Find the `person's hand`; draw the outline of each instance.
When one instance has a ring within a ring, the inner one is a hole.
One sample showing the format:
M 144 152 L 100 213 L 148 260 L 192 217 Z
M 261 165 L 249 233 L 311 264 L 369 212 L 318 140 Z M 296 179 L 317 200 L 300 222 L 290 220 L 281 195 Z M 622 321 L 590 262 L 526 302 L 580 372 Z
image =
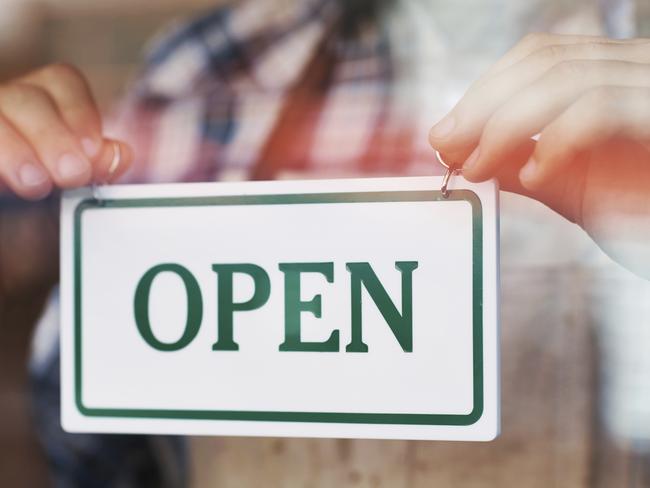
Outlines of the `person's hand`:
M 85 79 L 75 68 L 62 64 L 53 64 L 19 78 L 0 84 L 0 194 L 12 192 L 23 198 L 32 200 L 44 197 L 55 187 L 70 188 L 85 185 L 91 182 L 108 182 L 117 178 L 131 165 L 132 153 L 127 144 L 103 138 L 100 115 Z M 56 212 L 52 206 L 28 206 L 0 205 L 0 300 L 49 285 L 55 275 L 58 260 Z M 114 168 L 115 144 L 119 145 L 119 166 Z
M 66 64 L 53 64 L 0 85 L 0 182 L 21 197 L 28 199 L 38 199 L 48 194 L 53 187 L 68 188 L 85 185 L 93 181 L 102 182 L 113 180 L 125 171 L 131 163 L 131 151 L 125 143 L 105 139 L 102 134 L 101 118 L 86 80 L 78 70 Z M 115 148 L 113 144 L 120 144 L 120 166 L 111 172 Z
M 528 36 L 509 52 L 472 86 L 450 113 L 431 129 L 429 142 L 449 161 L 463 168 L 463 174 L 469 181 L 480 181 L 496 177 L 503 189 L 535 198 L 583 227 L 602 249 L 619 262 L 640 275 L 650 278 L 650 40 L 642 39 L 619 41 L 604 38 L 537 34 Z M 538 133 L 538 141 L 531 140 Z

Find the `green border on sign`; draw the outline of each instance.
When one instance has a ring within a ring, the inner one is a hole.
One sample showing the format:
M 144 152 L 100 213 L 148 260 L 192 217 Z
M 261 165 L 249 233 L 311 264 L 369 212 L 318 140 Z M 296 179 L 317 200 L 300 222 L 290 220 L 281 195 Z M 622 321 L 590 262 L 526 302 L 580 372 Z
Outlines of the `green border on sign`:
M 74 307 L 75 402 L 82 415 L 95 417 L 222 420 L 295 422 L 375 424 L 444 425 L 472 425 L 482 416 L 484 403 L 483 390 L 483 315 L 482 311 L 483 255 L 482 206 L 478 196 L 470 190 L 453 190 L 445 200 L 440 191 L 404 191 L 258 195 L 124 199 L 98 201 L 91 199 L 81 201 L 75 210 L 74 231 Z M 206 410 L 138 409 L 88 408 L 82 404 L 82 325 L 81 320 L 82 306 L 81 264 L 82 258 L 81 227 L 82 213 L 88 210 L 101 210 L 119 208 L 217 206 L 312 204 L 359 203 L 376 202 L 415 202 L 420 201 L 467 201 L 472 207 L 473 239 L 472 247 L 473 261 L 473 410 L 468 414 L 434 414 L 310 412 Z

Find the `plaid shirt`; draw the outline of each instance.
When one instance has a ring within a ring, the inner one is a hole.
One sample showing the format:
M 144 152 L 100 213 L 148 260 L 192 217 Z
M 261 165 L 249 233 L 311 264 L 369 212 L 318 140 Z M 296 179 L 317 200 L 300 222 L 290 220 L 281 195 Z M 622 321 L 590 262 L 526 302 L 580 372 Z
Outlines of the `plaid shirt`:
M 336 0 L 309 0 L 282 2 L 247 0 L 234 7 L 219 9 L 194 21 L 178 26 L 154 43 L 142 71 L 108 123 L 108 135 L 128 141 L 134 149 L 136 165 L 124 176 L 124 182 L 157 182 L 238 180 L 250 178 L 264 153 L 294 88 L 324 39 L 342 15 Z M 426 135 L 430 125 L 447 111 L 471 81 L 529 29 L 542 30 L 546 25 L 516 26 L 524 3 L 529 9 L 546 8 L 543 0 L 522 3 L 512 0 L 511 8 L 498 11 L 504 29 L 487 22 L 488 30 L 446 42 L 441 35 L 429 33 L 436 27 L 425 18 L 426 6 L 440 8 L 431 2 L 405 2 L 403 7 L 416 25 L 420 21 L 420 38 L 409 27 L 380 23 L 362 29 L 354 39 L 332 38 L 333 63 L 329 66 L 328 85 L 303 107 L 280 156 L 281 178 L 299 175 L 337 177 L 364 174 L 430 174 L 438 172 Z M 36 424 L 58 486 L 182 486 L 187 474 L 182 438 L 109 435 L 70 435 L 61 431 L 59 404 L 58 300 L 56 291 L 36 331 L 30 367 Z M 629 0 L 600 0 L 609 34 L 627 35 L 628 18 L 620 14 Z M 458 24 L 467 19 L 465 9 L 457 8 Z
M 134 148 L 136 164 L 126 181 L 150 182 L 236 180 L 249 178 L 292 91 L 331 25 L 335 25 L 340 14 L 337 2 L 330 0 L 306 0 L 281 9 L 275 2 L 253 1 L 244 2 L 234 9 L 222 9 L 178 28 L 158 43 L 147 60 L 146 67 L 112 121 L 115 136 L 129 141 Z M 426 136 L 428 127 L 434 120 L 431 115 L 425 125 L 414 127 L 410 117 L 418 104 L 394 86 L 387 31 L 368 27 L 354 40 L 332 39 L 334 55 L 327 89 L 313 95 L 296 124 L 282 162 L 283 169 L 299 168 L 310 175 L 344 176 L 372 173 L 376 174 L 431 173 L 436 170 Z

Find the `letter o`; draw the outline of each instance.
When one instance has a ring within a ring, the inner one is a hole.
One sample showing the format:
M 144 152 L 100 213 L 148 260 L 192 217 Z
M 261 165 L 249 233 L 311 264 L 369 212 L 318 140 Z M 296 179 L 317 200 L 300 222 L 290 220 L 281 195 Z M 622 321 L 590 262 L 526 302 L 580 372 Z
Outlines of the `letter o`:
M 199 285 L 195 278 L 189 270 L 178 264 L 166 263 L 157 265 L 151 268 L 142 276 L 136 288 L 134 300 L 134 314 L 137 327 L 144 340 L 153 348 L 162 351 L 175 351 L 184 348 L 195 338 L 199 331 L 202 320 L 203 308 L 201 293 Z M 162 342 L 154 336 L 149 318 L 149 296 L 152 283 L 156 276 L 164 272 L 173 272 L 181 278 L 185 286 L 187 298 L 187 318 L 183 334 L 177 341 L 170 343 Z

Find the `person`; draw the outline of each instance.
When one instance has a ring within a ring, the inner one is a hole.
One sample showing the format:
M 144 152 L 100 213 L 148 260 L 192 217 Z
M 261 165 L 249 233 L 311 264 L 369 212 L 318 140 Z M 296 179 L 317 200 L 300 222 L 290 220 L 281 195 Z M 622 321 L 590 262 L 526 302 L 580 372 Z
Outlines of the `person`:
M 74 188 L 96 182 L 141 182 L 261 179 L 307 174 L 313 176 L 432 174 L 435 170 L 425 131 L 459 94 L 454 91 L 467 80 L 459 66 L 482 65 L 516 35 L 511 16 L 522 13 L 514 7 L 484 16 L 493 24 L 478 26 L 472 42 L 462 43 L 465 33 L 430 35 L 434 24 L 423 23 L 446 13 L 438 2 L 304 0 L 284 3 L 248 1 L 225 7 L 175 29 L 159 42 L 108 127 L 104 127 L 87 82 L 79 71 L 66 64 L 50 65 L 0 86 L 0 176 L 5 185 L 23 199 L 39 199 L 58 189 Z M 533 197 L 582 227 L 612 257 L 639 274 L 649 276 L 650 192 L 650 41 L 642 39 L 616 40 L 600 36 L 528 34 L 491 67 L 429 132 L 428 141 L 471 182 L 496 178 L 503 189 Z M 55 345 L 57 297 L 55 293 L 35 338 L 50 337 L 48 345 L 37 346 L 31 366 L 37 424 L 56 479 L 61 486 L 157 486 L 181 484 L 187 475 L 181 439 L 160 437 L 75 435 L 62 433 L 58 421 L 58 350 Z M 472 53 L 486 33 L 506 32 L 499 42 L 483 42 L 486 52 Z M 458 14 L 465 9 L 456 2 L 446 8 Z M 543 8 L 544 2 L 531 2 L 530 8 Z M 443 59 L 453 76 L 440 68 Z

